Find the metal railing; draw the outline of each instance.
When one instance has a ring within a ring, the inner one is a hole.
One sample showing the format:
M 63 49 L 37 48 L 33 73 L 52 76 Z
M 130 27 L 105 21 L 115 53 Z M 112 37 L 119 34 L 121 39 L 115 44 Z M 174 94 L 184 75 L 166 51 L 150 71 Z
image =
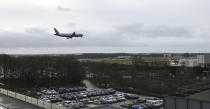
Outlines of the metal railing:
M 192 99 L 188 98 L 172 97 L 165 97 L 164 100 L 164 109 L 210 109 L 210 101 L 205 101 Z

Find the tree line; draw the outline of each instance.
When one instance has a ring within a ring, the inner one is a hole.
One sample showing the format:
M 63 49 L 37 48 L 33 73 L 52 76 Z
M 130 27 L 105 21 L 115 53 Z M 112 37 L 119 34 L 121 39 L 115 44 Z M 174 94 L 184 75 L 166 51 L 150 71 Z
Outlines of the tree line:
M 196 77 L 201 75 L 201 71 L 202 72 L 200 68 L 191 68 L 177 67 L 173 67 L 165 65 L 160 65 L 152 64 L 145 62 L 139 57 L 135 58 L 134 58 L 131 65 L 117 64 L 102 63 L 96 62 L 85 62 L 83 63 L 86 68 L 87 74 L 89 79 L 96 85 L 102 87 L 111 87 L 119 90 L 126 91 L 143 94 L 150 95 L 160 96 L 163 95 L 176 95 L 181 92 L 180 91 L 179 89 L 183 87 L 201 82 L 205 82 L 207 81 L 202 81 L 196 80 Z M 185 93 L 181 95 L 182 97 Z M 189 89 L 191 88 L 190 86 Z
M 0 55 L 0 82 L 1 82 L 7 85 L 5 86 L 14 87 L 32 87 L 53 86 L 58 86 L 76 84 L 80 83 L 83 80 L 85 76 L 84 70 L 80 62 L 72 56 L 22 56 L 18 56 Z

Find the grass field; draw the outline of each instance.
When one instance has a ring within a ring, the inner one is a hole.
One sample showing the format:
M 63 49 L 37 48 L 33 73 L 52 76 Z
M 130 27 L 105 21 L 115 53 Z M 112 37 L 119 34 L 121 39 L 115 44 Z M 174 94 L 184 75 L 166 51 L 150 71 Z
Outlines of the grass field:
M 96 62 L 110 63 L 125 64 L 132 64 L 132 59 L 111 59 L 109 60 L 97 60 Z M 168 62 L 168 58 L 154 58 L 148 57 L 150 58 L 142 58 L 144 62 L 149 62 L 147 63 L 156 62 L 164 62 L 162 63 Z M 177 61 L 181 58 L 174 58 L 171 60 Z
M 109 60 L 98 60 L 97 62 L 111 63 L 124 64 L 132 64 L 132 59 L 111 59 Z

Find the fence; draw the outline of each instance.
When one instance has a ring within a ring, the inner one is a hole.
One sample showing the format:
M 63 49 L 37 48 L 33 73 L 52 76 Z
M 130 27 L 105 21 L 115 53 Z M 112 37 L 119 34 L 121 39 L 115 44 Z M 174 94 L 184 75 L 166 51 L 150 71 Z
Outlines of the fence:
M 50 103 L 42 100 L 31 97 L 21 94 L 11 91 L 1 88 L 0 89 L 0 94 L 2 94 L 12 97 L 16 99 L 18 99 L 25 102 L 38 106 L 42 108 L 49 109 L 66 109 L 65 107 L 61 107 L 55 104 Z
M 205 101 L 190 99 L 186 98 L 170 97 L 165 97 L 164 100 L 164 109 L 210 109 L 210 103 L 209 101 Z

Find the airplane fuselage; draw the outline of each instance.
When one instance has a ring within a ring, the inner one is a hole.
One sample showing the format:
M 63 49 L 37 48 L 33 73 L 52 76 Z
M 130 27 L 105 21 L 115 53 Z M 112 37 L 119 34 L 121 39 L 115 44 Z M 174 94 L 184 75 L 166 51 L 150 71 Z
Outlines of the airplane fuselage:
M 83 35 L 81 34 L 67 34 L 63 33 L 61 34 L 55 34 L 56 36 L 65 37 L 70 37 L 68 38 L 77 37 L 83 37 Z
M 67 39 L 75 37 L 83 37 L 83 34 L 75 33 L 76 32 L 70 33 L 61 33 L 55 28 L 54 27 L 55 34 L 54 35 L 62 37 L 66 37 Z

